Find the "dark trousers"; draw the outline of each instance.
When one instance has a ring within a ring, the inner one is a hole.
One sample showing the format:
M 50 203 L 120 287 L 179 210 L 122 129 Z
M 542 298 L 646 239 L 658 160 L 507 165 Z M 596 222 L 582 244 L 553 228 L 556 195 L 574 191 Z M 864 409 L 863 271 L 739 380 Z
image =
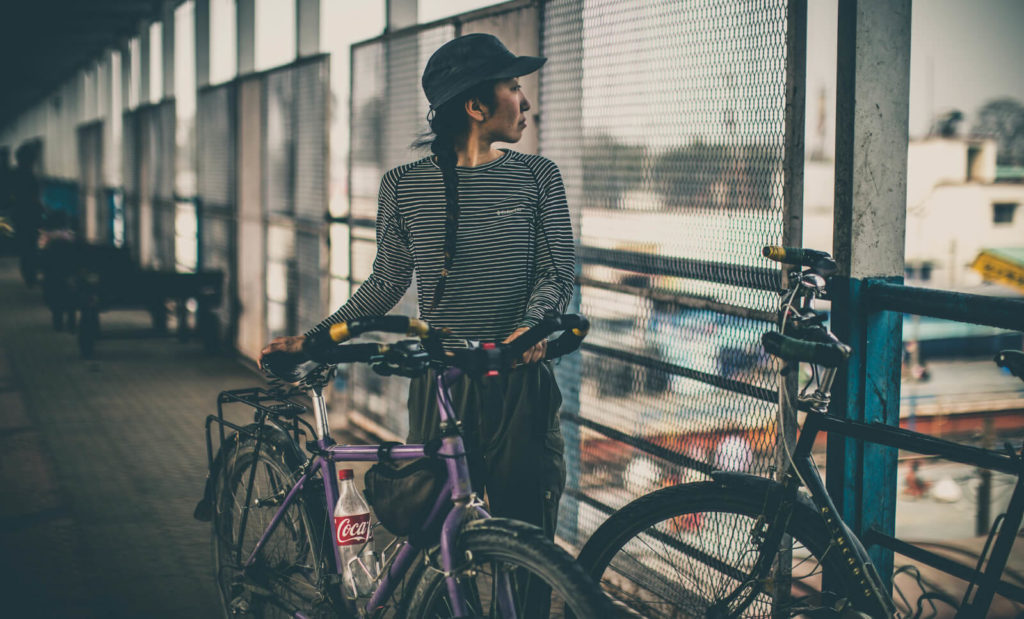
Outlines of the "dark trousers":
M 539 526 L 553 539 L 557 522 L 558 505 L 565 483 L 564 445 L 559 426 L 558 412 L 561 396 L 549 363 L 538 363 L 520 367 L 498 377 L 474 379 L 463 376 L 450 388 L 457 418 L 462 421 L 462 430 L 469 454 L 470 469 L 474 487 L 478 493 L 485 489 L 491 515 L 521 520 Z M 409 443 L 422 443 L 440 435 L 435 385 L 435 373 L 432 369 L 427 375 L 412 379 L 409 397 Z

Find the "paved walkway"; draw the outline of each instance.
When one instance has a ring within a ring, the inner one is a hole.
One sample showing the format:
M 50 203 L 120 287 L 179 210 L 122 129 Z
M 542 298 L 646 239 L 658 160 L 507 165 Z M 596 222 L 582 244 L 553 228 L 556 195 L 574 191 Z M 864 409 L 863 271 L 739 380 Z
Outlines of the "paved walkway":
M 200 618 L 220 616 L 212 574 L 209 525 L 191 518 L 207 473 L 203 426 L 220 390 L 257 385 L 263 380 L 250 368 L 229 357 L 204 355 L 200 343 L 180 343 L 174 338 L 98 341 L 95 361 L 80 360 L 74 336 L 53 331 L 39 288 L 28 290 L 18 278 L 14 259 L 0 259 L 0 617 Z M 149 319 L 145 312 L 110 312 L 102 315 L 103 326 L 146 327 Z

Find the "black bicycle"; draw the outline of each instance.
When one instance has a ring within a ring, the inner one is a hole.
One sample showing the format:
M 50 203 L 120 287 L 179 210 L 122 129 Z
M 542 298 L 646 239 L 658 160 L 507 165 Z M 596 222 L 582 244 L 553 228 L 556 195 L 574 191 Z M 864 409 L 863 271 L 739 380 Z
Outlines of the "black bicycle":
M 925 609 L 904 604 L 898 609 L 870 560 L 863 544 L 876 544 L 969 582 L 962 601 L 944 600 L 958 607 L 956 618 L 985 617 L 995 593 L 1024 604 L 1024 588 L 1000 579 L 1024 515 L 1024 459 L 1012 448 L 999 452 L 958 444 L 878 423 L 864 424 L 827 415 L 835 372 L 852 352 L 825 325 L 826 314 L 813 309 L 813 301 L 827 292 L 828 278 L 837 267 L 826 252 L 766 246 L 764 256 L 804 269 L 793 269 L 779 306 L 780 331 L 765 333 L 761 341 L 768 352 L 785 360 L 783 372 L 796 370 L 799 361 L 812 364 L 812 379 L 798 397 L 800 408 L 809 411 L 788 463 L 776 481 L 737 472 L 714 471 L 709 481 L 676 485 L 645 495 L 616 512 L 595 531 L 577 559 L 612 597 L 646 618 L 794 616 L 823 617 L 867 616 L 872 617 L 920 616 Z M 1007 511 L 998 517 L 977 566 L 964 565 L 877 531 L 867 531 L 861 541 L 842 520 L 826 490 L 810 454 L 820 431 L 1010 474 L 1018 478 Z M 1024 352 L 1005 351 L 996 356 L 996 362 L 1024 380 Z

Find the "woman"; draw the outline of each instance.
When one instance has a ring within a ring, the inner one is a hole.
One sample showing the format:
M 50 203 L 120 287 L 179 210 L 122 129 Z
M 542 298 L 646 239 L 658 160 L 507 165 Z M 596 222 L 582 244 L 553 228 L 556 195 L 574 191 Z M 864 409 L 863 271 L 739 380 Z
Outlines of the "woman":
M 557 166 L 543 157 L 493 148 L 495 142 L 516 143 L 522 136 L 530 104 L 516 78 L 537 71 L 546 59 L 513 55 L 494 35 L 470 34 L 446 43 L 429 58 L 421 82 L 430 105 L 431 155 L 387 172 L 381 183 L 376 227 L 378 249 L 371 276 L 341 308 L 303 336 L 276 337 L 261 353 L 300 350 L 304 338 L 335 323 L 361 316 L 386 314 L 399 301 L 416 273 L 420 317 L 434 326 L 451 329 L 454 347 L 462 340 L 511 341 L 540 321 L 547 311 L 563 312 L 574 290 L 574 245 L 564 189 Z M 500 377 L 473 380 L 465 377 L 451 389 L 468 447 L 476 457 L 471 467 L 474 480 L 486 488 L 492 513 L 537 524 L 553 537 L 565 473 L 557 412 L 562 400 L 549 364 L 542 362 L 546 347 L 542 341 L 524 353 L 522 366 Z M 421 443 L 439 435 L 432 373 L 412 380 L 409 399 L 410 443 Z

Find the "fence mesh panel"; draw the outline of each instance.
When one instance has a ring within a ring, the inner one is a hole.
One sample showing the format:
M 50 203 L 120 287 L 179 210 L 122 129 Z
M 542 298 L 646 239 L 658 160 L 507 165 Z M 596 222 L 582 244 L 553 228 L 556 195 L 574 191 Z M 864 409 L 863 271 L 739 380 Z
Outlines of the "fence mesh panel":
M 124 191 L 123 204 L 123 245 L 127 247 L 133 257 L 138 258 L 139 254 L 139 232 L 138 228 L 139 212 L 139 172 L 141 155 L 139 144 L 139 111 L 130 111 L 123 114 L 122 132 L 123 136 L 122 158 Z
M 146 143 L 147 153 L 146 160 L 150 167 L 148 175 L 152 184 L 149 188 L 152 207 L 153 268 L 167 270 L 175 270 L 175 223 L 176 207 L 174 201 L 175 105 L 172 100 L 147 109 L 144 116 L 147 135 Z
M 783 159 L 785 144 L 787 6 L 785 0 L 750 2 L 723 1 L 622 3 L 609 0 L 554 0 L 545 4 L 543 42 L 549 61 L 541 75 L 541 109 L 545 111 L 540 151 L 563 167 L 579 238 L 580 308 L 595 325 L 582 353 L 577 414 L 567 410 L 566 420 L 582 427 L 567 453 L 572 475 L 567 493 L 580 501 L 563 503 L 558 535 L 579 545 L 615 510 L 637 496 L 671 484 L 702 479 L 701 465 L 768 475 L 776 461 L 776 373 L 759 346 L 759 335 L 769 327 L 779 273 L 758 256 L 761 245 L 779 243 L 784 230 Z M 633 583 L 653 582 L 657 561 L 651 558 L 617 568 Z M 575 378 L 562 371 L 563 384 Z
M 351 286 L 352 292 L 369 276 L 376 251 L 374 224 L 377 208 L 377 193 L 382 175 L 391 168 L 424 156 L 427 152 L 410 147 L 416 138 L 428 130 L 425 116 L 428 104 L 420 86 L 419 79 L 428 58 L 435 49 L 456 35 L 453 24 L 443 24 L 432 28 L 422 29 L 359 45 L 352 50 L 353 73 L 351 143 L 351 191 L 352 216 L 350 228 Z M 407 379 L 393 378 L 382 381 L 366 367 L 352 367 L 350 393 L 352 406 L 381 426 L 403 437 L 407 431 L 406 406 L 408 383 Z M 414 316 L 418 314 L 414 284 L 392 312 Z
M 262 77 L 265 102 L 263 122 L 263 207 L 268 226 L 267 288 L 268 335 L 273 336 L 301 332 L 323 319 L 327 277 L 326 264 L 327 228 L 322 224 L 327 202 L 326 180 L 327 134 L 324 130 L 327 118 L 329 86 L 327 58 L 321 57 L 273 70 Z
M 676 482 L 701 479 L 707 466 L 769 475 L 776 460 L 777 375 L 758 340 L 772 322 L 780 271 L 760 256 L 761 246 L 782 242 L 785 217 L 783 158 L 786 146 L 787 1 L 665 0 L 631 3 L 614 0 L 551 0 L 514 10 L 541 10 L 541 48 L 548 61 L 540 74 L 540 152 L 560 165 L 578 238 L 579 294 L 574 303 L 593 323 L 582 353 L 563 360 L 557 367 L 564 400 L 563 421 L 569 474 L 557 535 L 571 544 L 581 545 L 608 514 L 639 495 Z M 455 34 L 455 23 L 393 34 L 353 47 L 353 82 L 351 190 L 353 221 L 373 220 L 380 177 L 390 166 L 416 158 L 403 149 L 421 125 L 426 104 L 419 90 L 419 74 L 430 52 Z M 404 389 L 357 370 L 351 376 L 354 407 L 400 435 L 405 432 Z M 369 274 L 374 248 L 372 229 L 354 226 L 351 241 L 353 287 Z
M 201 90 L 197 96 L 196 121 L 196 137 L 198 217 L 198 267 L 204 270 L 221 270 L 224 275 L 222 301 L 216 312 L 225 340 L 230 341 L 231 336 L 234 277 L 233 258 L 236 249 L 235 234 L 235 174 L 233 146 L 235 142 L 234 127 L 235 107 L 234 86 L 226 84 Z
M 86 206 L 79 213 L 81 220 L 80 229 L 92 234 L 91 240 L 98 243 L 110 243 L 110 214 L 103 199 L 103 182 L 102 173 L 103 151 L 103 130 L 104 126 L 102 122 L 95 122 L 79 127 L 76 134 L 79 158 L 79 181 L 80 203 Z
M 233 94 L 231 85 L 224 85 L 201 90 L 197 96 L 196 125 L 197 191 L 204 207 L 227 208 L 233 204 L 233 188 L 235 181 L 232 165 L 235 159 L 233 151 L 234 139 L 233 131 L 234 125 Z

